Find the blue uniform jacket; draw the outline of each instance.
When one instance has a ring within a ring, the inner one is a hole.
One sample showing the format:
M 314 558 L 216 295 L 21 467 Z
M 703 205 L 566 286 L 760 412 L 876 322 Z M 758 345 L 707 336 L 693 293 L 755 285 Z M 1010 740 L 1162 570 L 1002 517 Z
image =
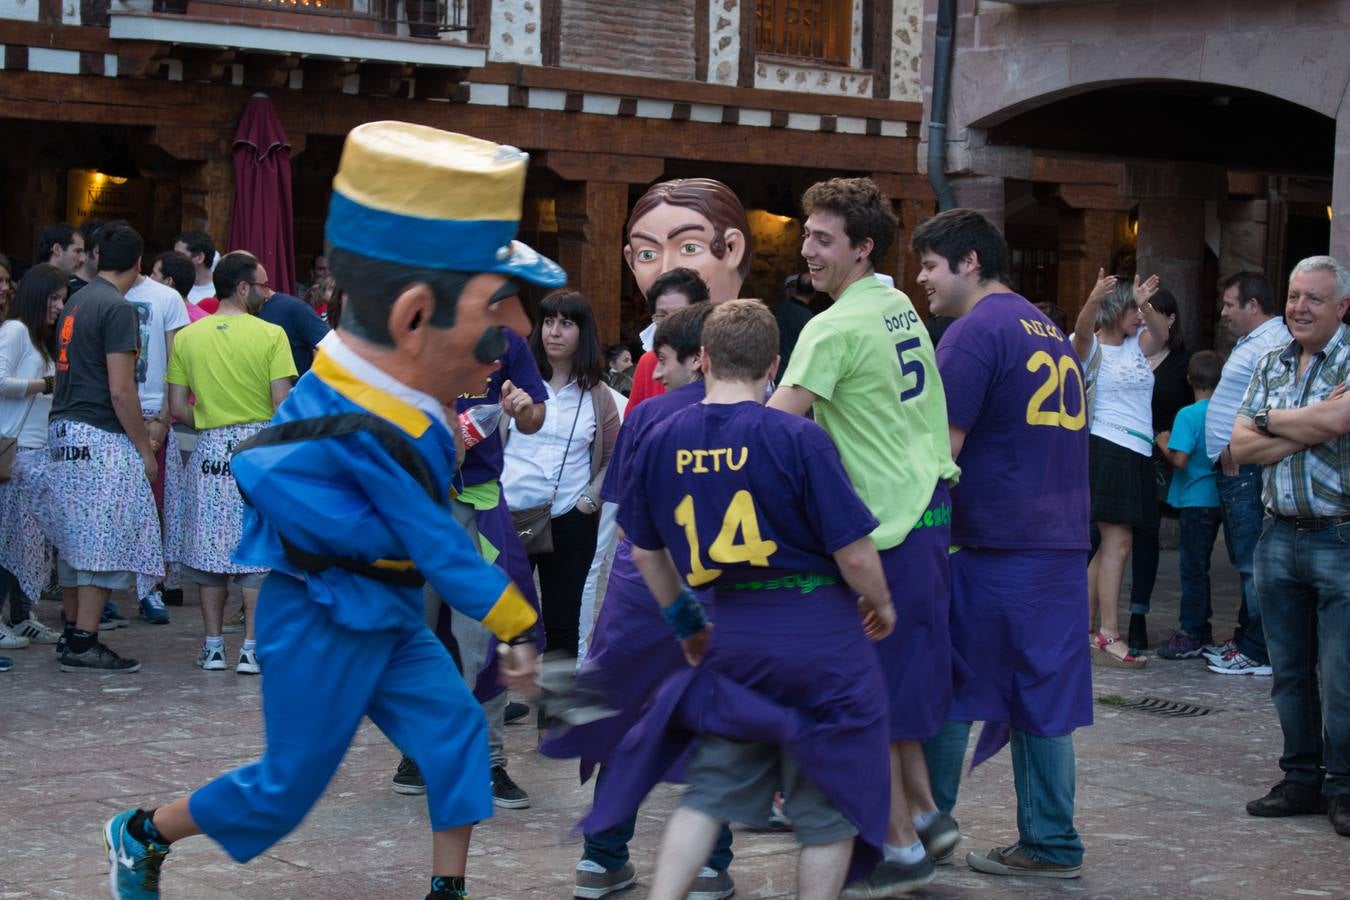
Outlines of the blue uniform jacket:
M 454 439 L 448 429 L 416 406 L 362 381 L 320 350 L 311 369 L 278 410 L 272 424 L 350 413 L 374 414 L 396 426 L 427 463 L 440 499 L 436 499 L 368 432 L 243 448 L 232 457 L 231 470 L 247 500 L 243 536 L 233 558 L 240 564 L 268 568 L 304 581 L 310 600 L 328 607 L 336 624 L 357 631 L 416 628 L 425 622 L 422 589 L 384 582 L 334 565 L 315 573 L 301 570 L 289 560 L 278 535 L 308 553 L 352 560 L 395 572 L 416 569 L 450 605 L 478 620 L 501 639 L 509 639 L 531 627 L 538 616 L 502 570 L 483 561 L 466 533 L 453 517 L 448 504 L 456 462 Z

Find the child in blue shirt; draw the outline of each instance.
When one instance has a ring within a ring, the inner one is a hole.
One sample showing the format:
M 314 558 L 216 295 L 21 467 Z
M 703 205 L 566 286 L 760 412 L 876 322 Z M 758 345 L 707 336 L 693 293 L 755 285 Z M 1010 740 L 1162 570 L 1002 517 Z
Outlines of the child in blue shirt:
M 1223 517 L 1214 468 L 1205 451 L 1205 414 L 1222 369 L 1222 358 L 1214 352 L 1202 351 L 1191 356 L 1187 376 L 1197 401 L 1177 412 L 1172 431 L 1158 434 L 1157 444 L 1176 470 L 1166 501 L 1179 510 L 1181 599 L 1179 629 L 1159 654 L 1166 659 L 1184 659 L 1200 657 L 1205 647 L 1212 642 L 1209 569 L 1212 551 Z

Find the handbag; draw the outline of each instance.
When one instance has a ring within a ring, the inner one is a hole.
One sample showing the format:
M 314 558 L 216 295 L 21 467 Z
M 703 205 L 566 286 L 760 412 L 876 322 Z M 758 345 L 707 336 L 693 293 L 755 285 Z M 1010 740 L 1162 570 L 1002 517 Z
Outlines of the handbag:
M 15 434 L 11 436 L 0 437 L 0 482 L 8 482 L 12 476 L 12 471 L 18 450 L 18 442 L 37 396 L 35 394 L 29 401 Z
M 570 445 L 574 436 L 582 401 L 579 399 L 573 422 L 550 497 L 548 502 L 538 505 L 510 511 L 513 525 L 528 555 L 552 553 L 553 543 L 551 528 L 551 509 L 558 490 Z

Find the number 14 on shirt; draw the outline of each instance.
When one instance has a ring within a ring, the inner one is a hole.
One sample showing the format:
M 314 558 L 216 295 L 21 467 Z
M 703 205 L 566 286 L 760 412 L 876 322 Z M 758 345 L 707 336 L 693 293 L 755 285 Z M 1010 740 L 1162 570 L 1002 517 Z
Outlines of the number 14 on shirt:
M 759 523 L 752 496 L 747 490 L 739 490 L 733 496 L 723 516 L 722 525 L 716 537 L 706 551 L 710 562 L 728 564 L 746 564 L 757 567 L 767 567 L 771 556 L 778 549 L 775 541 L 762 539 Z M 685 575 L 689 587 L 699 587 L 715 580 L 722 574 L 722 570 L 705 568 L 701 560 L 701 549 L 693 495 L 686 494 L 674 510 L 675 523 L 683 527 L 690 552 L 690 569 Z M 743 539 L 739 544 L 736 540 L 738 533 Z

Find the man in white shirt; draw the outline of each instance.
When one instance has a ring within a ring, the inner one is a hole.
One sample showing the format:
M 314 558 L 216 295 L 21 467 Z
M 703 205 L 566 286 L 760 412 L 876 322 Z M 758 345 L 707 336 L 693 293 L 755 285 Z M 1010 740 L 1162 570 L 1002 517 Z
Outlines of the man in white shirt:
M 1205 648 L 1209 670 L 1219 674 L 1268 676 L 1272 675 L 1253 575 L 1253 559 L 1262 524 L 1261 465 L 1236 465 L 1228 448 L 1239 406 L 1251 381 L 1257 363 L 1267 352 L 1287 345 L 1292 338 L 1280 314 L 1280 306 L 1268 280 L 1258 272 L 1240 272 L 1219 282 L 1222 293 L 1221 315 L 1239 338 L 1226 362 L 1207 411 L 1205 426 L 1206 454 L 1218 465 L 1217 484 L 1223 509 L 1223 526 L 1230 559 L 1240 574 L 1243 602 L 1239 610 L 1238 628 L 1230 642 Z
M 189 230 L 181 233 L 175 239 L 174 250 L 183 253 L 193 260 L 196 273 L 194 285 L 188 295 L 188 302 L 198 305 L 202 300 L 215 297 L 216 292 L 212 279 L 212 266 L 216 257 L 214 244 L 210 236 L 203 231 Z M 215 312 L 212 308 L 207 312 Z
M 163 523 L 165 504 L 177 501 L 180 471 L 178 451 L 170 425 L 172 419 L 166 400 L 165 376 L 175 333 L 190 322 L 187 310 L 176 290 L 143 275 L 125 295 L 128 302 L 136 309 L 139 322 L 141 351 L 135 365 L 135 376 L 139 397 L 151 444 L 157 455 L 158 477 L 152 486 Z M 167 624 L 169 620 L 161 587 L 148 582 L 136 585 L 141 617 L 153 624 Z M 178 537 L 165 530 L 163 534 L 166 546 Z

